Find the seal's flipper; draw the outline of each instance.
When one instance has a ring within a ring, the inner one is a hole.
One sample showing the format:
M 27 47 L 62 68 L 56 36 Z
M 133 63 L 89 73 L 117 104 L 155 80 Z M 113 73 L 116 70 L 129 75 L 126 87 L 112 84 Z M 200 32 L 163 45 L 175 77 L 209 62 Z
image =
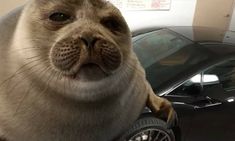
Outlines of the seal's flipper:
M 156 95 L 152 90 L 151 93 L 149 93 L 147 101 L 147 105 L 156 116 L 157 117 L 161 118 L 166 120 L 169 127 L 175 126 L 177 123 L 177 117 L 176 113 L 171 104 L 169 101 Z

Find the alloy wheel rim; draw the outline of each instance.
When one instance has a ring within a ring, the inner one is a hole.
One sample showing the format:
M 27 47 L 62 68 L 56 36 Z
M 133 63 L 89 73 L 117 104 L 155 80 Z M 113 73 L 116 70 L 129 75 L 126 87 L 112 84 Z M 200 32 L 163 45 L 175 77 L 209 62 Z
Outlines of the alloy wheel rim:
M 130 141 L 171 141 L 171 138 L 167 132 L 166 134 L 166 132 L 159 129 L 149 129 L 139 132 L 129 139 L 127 140 Z

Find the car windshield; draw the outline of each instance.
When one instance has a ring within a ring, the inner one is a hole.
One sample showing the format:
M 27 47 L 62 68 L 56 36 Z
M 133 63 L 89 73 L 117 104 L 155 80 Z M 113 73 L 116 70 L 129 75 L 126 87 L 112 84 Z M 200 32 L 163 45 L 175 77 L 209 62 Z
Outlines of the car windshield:
M 161 85 L 172 79 L 180 74 L 184 72 L 193 66 L 202 62 L 208 58 L 207 54 L 202 47 L 195 44 L 190 40 L 178 34 L 167 29 L 163 29 L 155 31 L 148 33 L 146 33 L 133 37 L 133 42 L 134 50 L 142 65 L 145 69 L 147 77 L 154 90 L 156 89 Z

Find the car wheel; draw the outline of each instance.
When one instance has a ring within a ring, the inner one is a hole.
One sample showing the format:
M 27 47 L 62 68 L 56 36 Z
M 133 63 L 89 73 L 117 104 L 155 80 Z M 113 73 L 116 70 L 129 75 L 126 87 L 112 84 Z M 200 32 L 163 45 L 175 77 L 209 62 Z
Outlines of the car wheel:
M 175 137 L 173 132 L 172 130 L 167 128 L 166 122 L 164 122 L 164 121 L 152 116 L 146 116 L 137 120 L 127 132 L 125 139 L 127 141 L 175 141 Z

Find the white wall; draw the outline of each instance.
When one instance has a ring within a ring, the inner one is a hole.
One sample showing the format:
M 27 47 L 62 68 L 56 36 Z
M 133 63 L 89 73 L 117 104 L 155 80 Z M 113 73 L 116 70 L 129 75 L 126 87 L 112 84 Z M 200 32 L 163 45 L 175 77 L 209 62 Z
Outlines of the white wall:
M 1 16 L 7 13 L 16 7 L 18 7 L 20 5 L 24 4 L 26 0 L 0 0 L 0 16 Z
M 234 8 L 232 17 L 230 25 L 229 30 L 234 31 L 235 31 L 235 8 Z
M 196 3 L 197 0 L 172 0 L 172 3 L 170 11 L 123 11 L 124 16 L 126 19 L 130 27 L 133 29 L 137 27 L 146 26 L 156 25 L 157 26 L 165 26 L 163 25 L 169 26 L 173 25 L 178 26 L 176 25 L 183 26 L 190 26 L 192 25 L 195 11 Z M 24 3 L 27 0 L 0 0 L 0 16 L 6 13 L 15 7 L 16 7 Z M 233 31 L 235 31 L 235 9 L 234 9 L 229 29 Z
M 193 22 L 194 15 L 196 6 L 196 1 L 198 0 L 172 0 L 171 9 L 168 11 L 122 11 L 124 16 L 126 19 L 131 29 L 135 29 L 137 27 L 156 25 L 157 26 L 183 26 L 191 26 Z
M 168 11 L 123 11 L 124 16 L 126 19 L 129 25 L 132 29 L 136 27 L 138 27 L 146 25 L 177 25 L 186 25 L 191 26 L 193 22 L 193 19 L 195 10 L 196 2 L 198 0 L 172 0 L 171 9 Z M 0 16 L 4 14 L 10 10 L 11 9 L 25 2 L 27 0 L 0 0 Z

